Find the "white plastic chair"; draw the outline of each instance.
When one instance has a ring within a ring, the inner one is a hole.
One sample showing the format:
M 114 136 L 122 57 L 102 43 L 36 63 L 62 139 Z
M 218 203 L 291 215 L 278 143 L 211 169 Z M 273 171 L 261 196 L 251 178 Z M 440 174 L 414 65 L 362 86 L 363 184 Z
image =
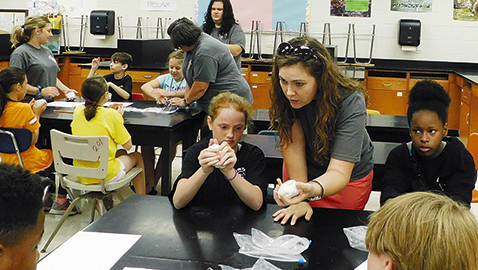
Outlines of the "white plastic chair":
M 115 191 L 129 184 L 142 170 L 141 168 L 133 168 L 127 172 L 125 176 L 117 181 L 105 181 L 108 169 L 108 140 L 107 136 L 76 136 L 64 133 L 54 129 L 50 131 L 52 149 L 56 173 L 56 180 L 57 186 L 60 182 L 62 187 L 66 189 L 73 200 L 42 250 L 44 253 L 51 242 L 76 204 L 82 199 L 89 198 L 93 200 L 93 208 L 90 222 L 94 222 L 96 203 L 100 204 L 100 216 L 106 212 L 102 200 L 112 193 L 116 194 L 119 200 L 122 201 L 123 197 Z M 100 161 L 100 165 L 96 168 L 87 168 L 66 164 L 64 158 L 86 161 Z M 102 179 L 100 184 L 85 185 L 78 182 L 78 177 L 85 177 Z M 86 193 L 74 198 L 71 189 L 76 190 L 85 191 Z

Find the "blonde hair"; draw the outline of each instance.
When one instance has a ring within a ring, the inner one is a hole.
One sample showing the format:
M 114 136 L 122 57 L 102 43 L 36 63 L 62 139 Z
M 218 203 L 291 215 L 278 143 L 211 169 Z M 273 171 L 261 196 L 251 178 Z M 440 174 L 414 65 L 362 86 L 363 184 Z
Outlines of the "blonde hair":
M 412 270 L 416 269 L 424 270 L 447 269 L 462 270 L 478 269 L 478 223 L 476 218 L 467 207 L 454 201 L 449 197 L 429 192 L 413 192 L 388 200 L 381 209 L 371 215 L 366 236 L 366 244 L 369 251 L 377 254 L 384 253 L 389 255 L 392 260 L 394 269 L 399 270 L 403 269 Z
M 47 16 L 39 15 L 37 16 L 27 17 L 23 25 L 16 25 L 13 30 L 11 34 L 11 39 L 12 47 L 16 48 L 24 43 L 28 42 L 32 36 L 33 32 L 36 28 L 44 28 L 47 24 L 51 24 L 51 23 Z
M 231 107 L 240 112 L 244 113 L 246 126 L 251 118 L 252 110 L 251 104 L 244 98 L 236 94 L 229 92 L 223 92 L 212 98 L 209 108 L 209 116 L 213 122 L 217 118 L 220 113 L 222 109 Z
M 182 60 L 180 61 L 184 60 L 184 52 L 181 50 L 175 50 L 169 54 L 168 59 L 168 60 L 175 59 Z

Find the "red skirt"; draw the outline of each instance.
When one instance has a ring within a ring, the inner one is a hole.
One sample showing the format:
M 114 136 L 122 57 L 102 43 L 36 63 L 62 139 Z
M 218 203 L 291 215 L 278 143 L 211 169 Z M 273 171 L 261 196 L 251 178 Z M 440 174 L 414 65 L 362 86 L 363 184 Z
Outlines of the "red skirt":
M 311 207 L 331 208 L 348 209 L 363 210 L 368 200 L 372 190 L 373 169 L 367 176 L 361 179 L 354 181 L 349 182 L 345 188 L 340 192 L 332 196 L 327 197 L 320 200 L 310 202 Z M 284 165 L 283 170 L 283 176 L 284 182 L 290 179 Z

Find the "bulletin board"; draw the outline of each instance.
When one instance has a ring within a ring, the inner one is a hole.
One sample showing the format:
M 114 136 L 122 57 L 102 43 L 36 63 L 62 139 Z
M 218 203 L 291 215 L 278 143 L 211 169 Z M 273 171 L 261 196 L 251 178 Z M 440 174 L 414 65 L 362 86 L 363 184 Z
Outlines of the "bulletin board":
M 0 33 L 11 33 L 15 25 L 23 25 L 28 14 L 28 10 L 24 10 L 18 9 L 20 10 L 12 9 L 0 9 Z
M 231 0 L 234 12 L 235 19 L 237 20 L 243 29 L 251 29 L 252 25 L 252 21 L 261 21 L 262 30 L 275 30 L 276 24 L 279 21 L 285 22 L 285 26 L 284 30 L 288 30 L 299 31 L 301 22 L 309 23 L 309 6 L 310 0 L 296 0 L 292 1 L 288 0 Z M 197 7 L 195 16 L 195 20 L 198 25 L 202 25 L 204 22 L 204 16 L 207 10 L 210 0 L 197 0 Z

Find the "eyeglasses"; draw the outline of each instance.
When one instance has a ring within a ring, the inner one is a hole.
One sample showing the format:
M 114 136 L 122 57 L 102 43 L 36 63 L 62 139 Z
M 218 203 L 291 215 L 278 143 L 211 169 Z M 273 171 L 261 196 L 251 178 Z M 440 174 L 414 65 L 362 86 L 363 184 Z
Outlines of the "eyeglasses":
M 294 47 L 290 44 L 286 42 L 285 43 L 281 43 L 278 47 L 276 54 L 281 56 L 288 55 L 292 55 L 297 57 L 304 61 L 306 61 L 313 57 L 317 59 L 316 51 L 306 46 L 300 46 Z

